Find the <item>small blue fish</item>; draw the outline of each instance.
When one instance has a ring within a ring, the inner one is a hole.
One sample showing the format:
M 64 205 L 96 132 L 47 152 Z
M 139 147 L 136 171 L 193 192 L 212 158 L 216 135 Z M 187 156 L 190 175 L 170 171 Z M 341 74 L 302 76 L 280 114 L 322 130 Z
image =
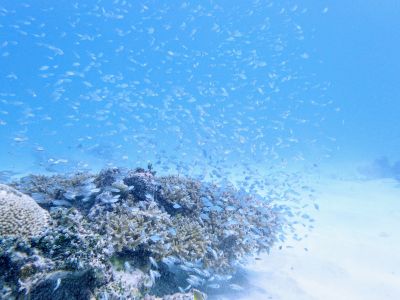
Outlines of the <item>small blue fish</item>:
M 158 265 L 156 261 L 153 257 L 152 258 L 150 255 L 149 260 L 151 264 L 151 265 L 157 269 L 158 269 Z
M 229 284 L 229 286 L 232 290 L 239 291 L 243 291 L 244 289 L 243 287 L 237 284 L 231 283 L 233 284 Z
M 149 238 L 154 242 L 157 242 L 161 240 L 161 237 L 158 235 L 153 235 Z
M 176 203 L 173 205 L 174 210 L 175 209 L 180 209 L 181 207 L 182 206 Z

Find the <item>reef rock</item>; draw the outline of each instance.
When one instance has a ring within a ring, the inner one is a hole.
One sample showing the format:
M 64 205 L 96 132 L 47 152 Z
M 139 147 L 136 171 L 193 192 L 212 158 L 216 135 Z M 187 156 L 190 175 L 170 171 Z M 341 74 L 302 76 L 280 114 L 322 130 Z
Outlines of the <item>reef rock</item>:
M 71 300 L 75 299 L 84 300 L 90 300 L 93 296 L 92 292 L 96 285 L 97 280 L 95 271 L 91 269 L 85 271 L 67 272 L 62 271 L 52 274 L 31 288 L 28 299 L 35 300 Z

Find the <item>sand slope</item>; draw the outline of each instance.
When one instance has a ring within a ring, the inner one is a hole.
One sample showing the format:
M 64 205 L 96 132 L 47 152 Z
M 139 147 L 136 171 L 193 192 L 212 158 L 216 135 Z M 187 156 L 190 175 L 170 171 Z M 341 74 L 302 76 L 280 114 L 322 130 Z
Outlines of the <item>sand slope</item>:
M 248 266 L 250 284 L 255 286 L 253 290 L 240 299 L 300 299 L 360 299 L 365 300 L 400 299 L 400 185 L 392 180 L 357 181 L 324 180 L 317 185 L 319 210 L 312 215 L 316 220 L 314 229 L 304 241 L 289 243 L 293 248 L 279 250 L 275 249 L 269 256 L 264 256 L 261 261 L 255 261 Z M 304 250 L 305 246 L 309 251 Z

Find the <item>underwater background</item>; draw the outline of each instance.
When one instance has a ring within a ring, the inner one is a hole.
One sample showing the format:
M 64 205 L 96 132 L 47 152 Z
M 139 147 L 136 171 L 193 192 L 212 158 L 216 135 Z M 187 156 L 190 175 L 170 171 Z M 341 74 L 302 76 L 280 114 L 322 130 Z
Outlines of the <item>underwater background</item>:
M 291 212 L 283 237 L 271 250 L 271 254 L 247 265 L 246 293 L 242 287 L 232 286 L 237 299 L 395 299 L 400 296 L 399 254 L 394 251 L 400 243 L 395 231 L 400 219 L 399 187 L 400 173 L 400 80 L 398 74 L 400 67 L 400 3 L 396 1 L 180 1 L 4 1 L 0 1 L 0 183 L 12 183 L 30 174 L 67 176 L 79 172 L 97 173 L 110 168 L 150 168 L 160 176 L 177 175 L 222 185 L 228 180 L 239 190 L 266 196 L 273 185 L 280 191 L 273 194 L 275 203 L 284 203 Z M 229 288 L 209 297 L 223 300 L 233 290 Z M 359 258 L 362 251 L 370 253 L 367 259 Z M 337 257 L 329 255 L 329 249 L 337 253 Z M 371 268 L 377 271 L 366 275 Z M 362 290 L 367 285 L 373 290 Z

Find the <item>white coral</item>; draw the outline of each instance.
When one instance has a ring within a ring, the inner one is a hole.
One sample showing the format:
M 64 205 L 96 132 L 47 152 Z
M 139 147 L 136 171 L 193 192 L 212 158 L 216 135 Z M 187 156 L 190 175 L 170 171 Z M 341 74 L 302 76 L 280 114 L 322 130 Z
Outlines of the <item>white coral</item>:
M 0 184 L 0 236 L 7 236 L 12 235 L 28 237 L 37 235 L 43 232 L 48 226 L 49 219 L 50 217 L 47 211 L 40 207 L 35 201 L 35 200 L 28 196 L 19 192 L 10 186 Z

